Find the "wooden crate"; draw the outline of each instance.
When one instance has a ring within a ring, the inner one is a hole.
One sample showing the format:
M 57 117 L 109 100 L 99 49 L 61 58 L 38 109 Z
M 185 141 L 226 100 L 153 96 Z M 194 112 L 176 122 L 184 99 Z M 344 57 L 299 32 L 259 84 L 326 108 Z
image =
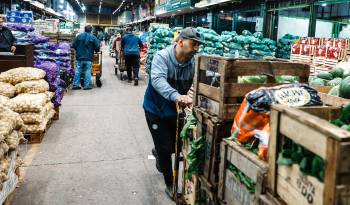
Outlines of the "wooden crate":
M 206 141 L 205 146 L 205 159 L 203 171 L 203 181 L 206 185 L 206 187 L 210 187 L 215 190 L 219 179 L 218 171 L 219 173 L 220 153 L 220 144 L 223 138 L 229 137 L 231 133 L 232 121 L 220 121 L 218 118 L 211 115 L 199 108 L 194 108 L 198 120 L 197 125 L 197 136 L 204 136 Z
M 198 203 L 202 205 L 215 205 L 219 204 L 217 196 L 217 190 L 213 189 L 210 185 L 208 187 L 208 185 L 205 178 L 203 176 L 199 176 L 198 179 L 199 184 L 198 199 L 199 200 Z
M 211 114 L 212 114 L 223 120 L 233 120 L 235 114 L 239 108 L 240 104 L 247 93 L 263 86 L 267 87 L 276 86 L 276 84 L 273 76 L 287 75 L 298 76 L 300 77 L 300 82 L 307 84 L 310 70 L 310 66 L 306 64 L 293 63 L 282 61 L 263 61 L 242 59 L 238 59 L 216 56 L 198 55 L 196 58 L 196 70 L 194 84 L 194 105 L 202 108 Z M 244 84 L 238 83 L 239 76 L 251 76 L 254 75 L 268 75 L 268 83 L 264 84 Z M 217 85 L 211 85 L 207 78 L 207 72 L 213 74 L 215 73 L 220 75 Z
M 55 107 L 54 110 L 55 110 L 55 114 L 52 119 L 53 120 L 59 120 L 60 116 L 60 107 Z
M 259 196 L 259 205 L 285 205 L 285 203 L 278 198 L 274 197 L 270 194 L 268 193 L 266 193 Z
M 340 108 L 335 105 L 343 105 L 343 101 L 339 102 L 329 97 L 326 104 L 334 103 L 334 107 L 317 107 L 298 109 L 288 107 L 280 105 L 272 105 L 270 124 L 271 133 L 269 141 L 268 157 L 269 161 L 269 168 L 267 188 L 275 196 L 279 197 L 287 204 L 317 204 L 321 205 L 342 204 L 350 204 L 350 180 L 350 159 L 349 155 L 350 147 L 350 133 L 329 123 L 329 120 L 339 117 Z M 299 165 L 287 166 L 280 166 L 276 163 L 279 152 L 283 143 L 287 137 L 325 160 L 325 178 L 323 183 L 314 177 L 304 175 L 299 169 Z
M 231 204 L 253 205 L 259 203 L 259 195 L 265 192 L 264 187 L 264 182 L 267 174 L 268 168 L 268 164 L 264 161 L 259 159 L 257 155 L 248 150 L 234 142 L 226 139 L 224 139 L 221 144 L 221 153 L 220 172 L 219 170 L 220 177 L 219 181 L 218 198 L 222 203 Z M 233 173 L 228 169 L 229 163 L 233 165 L 242 172 L 248 177 L 255 183 L 255 194 L 250 193 L 244 185 L 239 182 Z

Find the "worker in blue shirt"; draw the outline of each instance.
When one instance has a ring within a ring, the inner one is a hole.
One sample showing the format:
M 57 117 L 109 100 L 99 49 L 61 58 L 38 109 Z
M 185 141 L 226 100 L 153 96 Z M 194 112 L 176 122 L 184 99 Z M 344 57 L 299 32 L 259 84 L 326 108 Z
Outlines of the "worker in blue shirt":
M 195 61 L 194 56 L 198 50 L 201 42 L 200 34 L 194 28 L 188 27 L 183 30 L 179 35 L 175 44 L 168 47 L 156 53 L 152 62 L 152 66 L 151 70 L 149 83 L 145 93 L 143 107 L 145 111 L 146 120 L 156 149 L 152 149 L 152 153 L 156 158 L 156 167 L 163 175 L 166 187 L 165 191 L 168 196 L 172 198 L 173 175 L 172 168 L 172 161 L 171 156 L 175 149 L 176 126 L 177 119 L 176 102 L 181 106 L 186 106 L 191 104 L 192 100 L 187 94 L 193 82 L 195 70 Z
M 137 86 L 138 84 L 139 77 L 140 61 L 140 51 L 143 47 L 143 46 L 142 42 L 138 36 L 134 35 L 131 28 L 127 28 L 125 34 L 122 39 L 121 43 L 121 47 L 124 53 L 124 55 L 128 78 L 128 82 L 131 83 L 132 81 L 132 74 L 133 72 L 134 81 L 134 85 Z
M 94 53 L 95 51 L 99 51 L 100 47 L 100 41 L 91 33 L 92 31 L 92 27 L 93 26 L 89 25 L 85 27 L 85 32 L 82 33 L 77 36 L 74 40 L 72 44 L 72 48 L 75 49 L 76 53 L 77 66 L 73 82 L 73 90 L 77 90 L 81 89 L 80 84 L 81 80 L 81 76 L 83 69 L 83 67 L 85 67 L 84 78 L 84 83 L 83 87 L 85 91 L 86 90 L 92 89 L 91 80 L 92 65 Z

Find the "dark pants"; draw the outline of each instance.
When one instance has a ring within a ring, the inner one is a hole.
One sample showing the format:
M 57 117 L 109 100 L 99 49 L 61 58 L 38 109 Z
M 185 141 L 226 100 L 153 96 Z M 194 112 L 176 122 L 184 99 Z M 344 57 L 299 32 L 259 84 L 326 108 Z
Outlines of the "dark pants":
M 140 60 L 140 56 L 138 55 L 125 55 L 125 62 L 128 78 L 128 80 L 132 80 L 132 74 L 133 72 L 134 79 L 138 79 L 139 77 Z
M 156 151 L 157 151 L 160 168 L 163 174 L 166 186 L 172 186 L 173 182 L 172 160 L 171 155 L 175 152 L 176 129 L 176 118 L 166 118 L 168 119 L 161 118 L 149 112 L 145 111 L 146 120 L 150 131 L 152 136 Z

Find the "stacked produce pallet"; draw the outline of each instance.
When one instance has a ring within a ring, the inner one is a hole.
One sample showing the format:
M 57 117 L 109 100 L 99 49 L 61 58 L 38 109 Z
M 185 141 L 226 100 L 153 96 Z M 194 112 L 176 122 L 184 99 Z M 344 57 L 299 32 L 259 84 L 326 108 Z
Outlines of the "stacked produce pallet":
M 197 121 L 197 134 L 205 138 L 204 164 L 203 173 L 199 175 L 200 189 L 207 193 L 208 200 L 216 204 L 220 202 L 225 202 L 225 198 L 221 197 L 223 192 L 222 188 L 225 184 L 220 175 L 226 171 L 220 169 L 220 163 L 223 163 L 220 147 L 222 140 L 230 136 L 234 117 L 245 95 L 249 92 L 263 86 L 268 87 L 289 82 L 284 76 L 287 75 L 291 78 L 297 77 L 302 82 L 306 83 L 309 76 L 309 66 L 305 64 L 285 62 L 281 61 L 270 61 L 239 59 L 216 56 L 198 55 L 196 58 L 196 70 L 194 84 L 194 110 L 196 114 Z M 246 151 L 243 147 L 237 146 L 239 150 L 237 158 L 246 158 Z M 225 192 L 235 198 L 237 193 L 231 193 L 234 192 L 230 189 Z
M 52 101 L 54 94 L 55 93 L 49 92 L 49 84 L 44 79 L 46 72 L 40 69 L 27 67 L 22 67 L 9 70 L 0 74 L 0 95 L 5 96 L 5 101 L 4 105 L 11 109 L 13 111 L 18 113 L 24 123 L 23 128 L 24 135 L 28 139 L 30 143 L 40 143 L 45 133 L 56 113 Z
M 294 42 L 296 43 L 292 45 L 291 50 L 290 60 L 293 62 L 300 62 L 310 64 L 311 68 L 311 75 L 315 75 L 320 72 L 330 70 L 334 68 L 336 64 L 349 58 L 347 54 L 350 48 L 350 41 L 347 39 L 323 38 L 306 37 L 302 37 Z

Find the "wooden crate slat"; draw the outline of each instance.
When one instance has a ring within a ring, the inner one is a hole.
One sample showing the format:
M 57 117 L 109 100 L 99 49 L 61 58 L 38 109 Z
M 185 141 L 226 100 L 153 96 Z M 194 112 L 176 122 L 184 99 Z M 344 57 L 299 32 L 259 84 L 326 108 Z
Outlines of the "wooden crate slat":
M 293 108 L 287 108 L 286 106 L 280 105 L 272 105 L 273 108 L 283 113 L 283 115 L 293 118 L 293 122 L 298 121 L 305 125 L 308 128 L 310 128 L 317 131 L 321 134 L 327 137 L 330 137 L 336 140 L 341 141 L 349 141 L 350 139 L 350 133 L 335 126 L 330 124 L 329 122 L 323 119 L 319 119 L 319 118 L 311 115 L 300 110 Z M 321 155 L 325 157 L 325 154 Z
M 348 99 L 343 98 L 335 96 L 331 96 L 331 95 L 324 93 L 320 92 L 318 93 L 322 100 L 322 101 L 325 105 L 329 105 L 337 107 L 341 107 L 346 105 L 350 103 L 350 100 Z
M 286 115 L 282 114 L 281 117 L 281 124 L 284 125 L 280 127 L 280 131 L 282 135 L 289 136 L 293 136 L 293 141 L 299 144 L 303 143 L 303 144 L 307 146 L 309 150 L 313 152 L 318 155 L 324 159 L 326 158 L 326 136 L 324 135 L 320 135 L 320 133 L 316 130 L 312 129 L 308 129 L 308 126 L 300 123 L 297 121 Z
M 250 151 L 245 149 L 245 148 L 240 146 L 233 142 L 226 140 L 226 144 L 227 142 L 231 148 L 234 148 L 228 150 L 226 159 L 232 164 L 236 166 L 237 168 L 243 172 L 251 179 L 255 182 L 257 182 L 258 178 L 257 178 L 261 171 L 262 170 L 267 171 L 268 167 L 267 163 L 259 159 L 257 155 L 256 155 Z
M 220 88 L 209 86 L 211 85 L 207 85 L 203 83 L 199 83 L 199 90 L 198 94 L 204 95 L 205 96 L 213 100 L 219 101 L 220 99 Z

